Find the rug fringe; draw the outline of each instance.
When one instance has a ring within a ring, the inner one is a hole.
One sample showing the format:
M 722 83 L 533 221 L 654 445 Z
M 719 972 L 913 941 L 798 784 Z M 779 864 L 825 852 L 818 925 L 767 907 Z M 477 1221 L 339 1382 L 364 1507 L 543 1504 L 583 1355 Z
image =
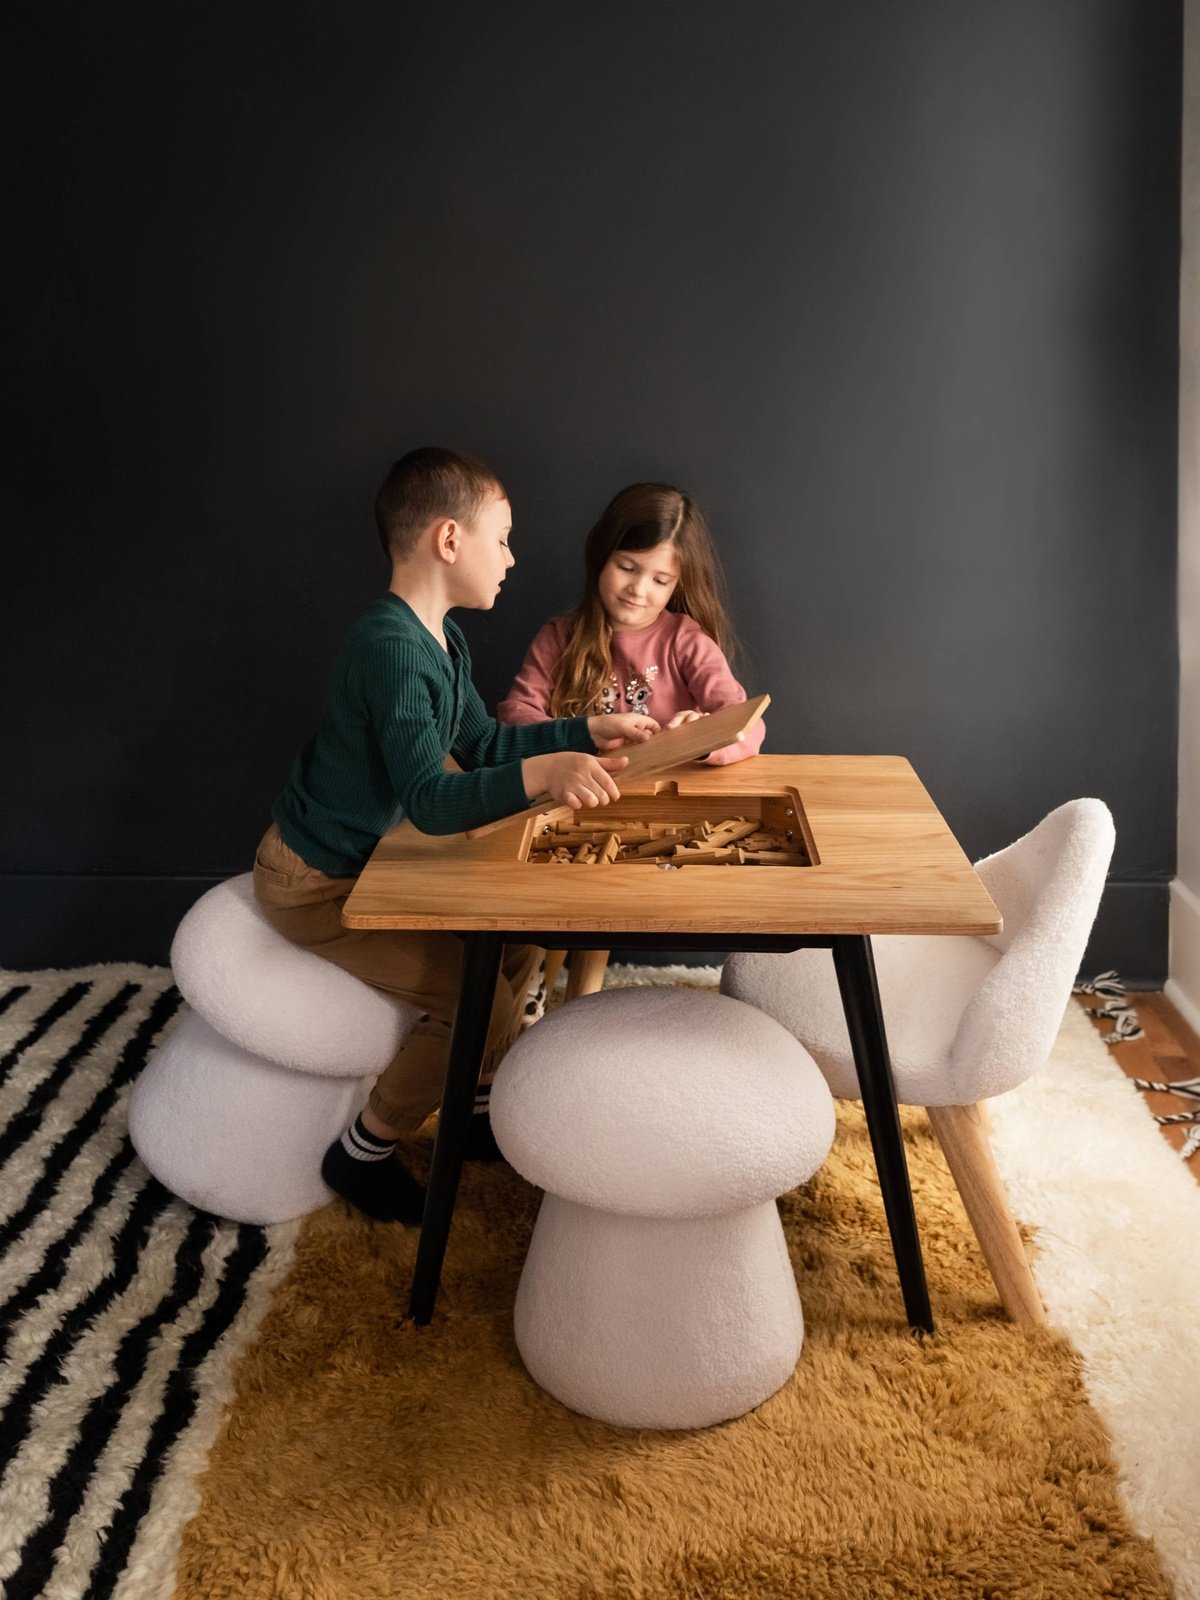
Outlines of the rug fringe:
M 1145 1037 L 1136 1010 L 1128 1001 L 1126 987 L 1115 970 L 1110 969 L 1093 979 L 1076 984 L 1074 994 L 1098 996 L 1110 1002 L 1104 1006 L 1083 1008 L 1092 1019 L 1115 1021 L 1113 1031 L 1099 1036 L 1108 1047 Z M 1177 1154 L 1185 1162 L 1200 1149 L 1200 1108 L 1175 1113 L 1150 1114 L 1159 1126 L 1194 1125 Z M 1170 1083 L 1135 1077 L 1130 1080 L 1141 1093 L 1166 1093 L 1185 1099 L 1200 1099 L 1200 1077 Z

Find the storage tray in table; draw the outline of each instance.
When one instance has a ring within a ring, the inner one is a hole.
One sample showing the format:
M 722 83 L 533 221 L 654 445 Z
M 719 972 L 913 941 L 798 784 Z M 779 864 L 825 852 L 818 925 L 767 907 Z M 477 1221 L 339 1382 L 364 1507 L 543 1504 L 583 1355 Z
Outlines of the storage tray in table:
M 691 790 L 681 796 L 677 782 L 662 779 L 650 794 L 625 795 L 611 806 L 578 809 L 566 817 L 539 815 L 528 820 L 520 838 L 517 857 L 533 866 L 549 868 L 589 866 L 627 870 L 639 867 L 674 871 L 702 865 L 750 869 L 811 866 L 818 860 L 800 801 L 794 788 L 761 794 L 709 795 Z

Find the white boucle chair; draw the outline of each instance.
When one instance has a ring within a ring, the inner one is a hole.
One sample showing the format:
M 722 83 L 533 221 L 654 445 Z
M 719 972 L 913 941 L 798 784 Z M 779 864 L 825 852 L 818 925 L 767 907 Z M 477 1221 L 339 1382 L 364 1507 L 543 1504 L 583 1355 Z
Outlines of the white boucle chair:
M 244 874 L 209 890 L 183 918 L 172 945 L 171 962 L 177 986 L 192 1008 L 152 1056 L 131 1092 L 130 1138 L 146 1166 L 170 1191 L 198 1207 L 236 1221 L 265 1224 L 307 1214 L 334 1198 L 319 1175 L 323 1152 L 362 1109 L 375 1076 L 387 1065 L 420 1014 L 289 941 L 271 927 L 254 899 L 252 874 Z
M 1014 1088 L 1045 1062 L 1054 1043 L 1096 915 L 1114 842 L 1113 820 L 1103 801 L 1088 798 L 1065 803 L 1013 845 L 977 863 L 977 870 L 1004 918 L 1003 932 L 979 938 L 876 936 L 872 942 L 898 1101 L 926 1106 L 1003 1303 L 1015 1322 L 1044 1322 L 1044 1311 L 990 1151 L 979 1102 Z M 856 1099 L 860 1092 L 830 952 L 811 949 L 783 955 L 735 954 L 725 962 L 721 992 L 758 1007 L 781 1023 L 809 1049 L 836 1096 Z
M 760 1012 L 715 994 L 666 988 L 612 989 L 568 1004 L 525 1033 L 502 1061 L 492 1089 L 491 1120 L 498 1144 L 512 1166 L 545 1192 L 518 1289 L 514 1315 L 517 1347 L 533 1379 L 574 1411 L 620 1426 L 674 1429 L 704 1427 L 744 1414 L 788 1381 L 803 1345 L 803 1316 L 775 1200 L 818 1169 L 833 1142 L 833 1100 L 811 1057 L 784 1029 Z

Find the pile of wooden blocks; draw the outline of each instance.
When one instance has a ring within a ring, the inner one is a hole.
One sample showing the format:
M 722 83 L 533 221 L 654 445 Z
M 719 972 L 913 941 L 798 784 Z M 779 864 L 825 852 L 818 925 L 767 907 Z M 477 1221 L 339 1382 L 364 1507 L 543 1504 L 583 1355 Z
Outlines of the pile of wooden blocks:
M 713 825 L 706 820 L 690 824 L 619 822 L 615 818 L 609 828 L 590 827 L 577 818 L 546 825 L 531 845 L 526 859 L 531 863 L 601 865 L 642 863 L 674 868 L 690 865 L 807 865 L 807 857 L 790 832 L 783 834 L 743 817 L 734 817 Z

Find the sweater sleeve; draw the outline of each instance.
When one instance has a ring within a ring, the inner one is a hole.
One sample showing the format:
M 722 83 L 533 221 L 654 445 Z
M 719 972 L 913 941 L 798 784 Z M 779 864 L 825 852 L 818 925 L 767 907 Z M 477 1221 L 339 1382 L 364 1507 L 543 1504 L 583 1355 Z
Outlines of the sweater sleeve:
M 532 641 L 521 667 L 506 696 L 497 707 L 497 720 L 505 724 L 524 724 L 542 721 L 550 717 L 550 696 L 555 673 L 566 642 L 565 632 L 560 622 L 553 620 L 543 626 Z
M 445 751 L 434 710 L 434 687 L 419 649 L 403 641 L 389 640 L 376 644 L 370 669 L 361 684 L 389 782 L 404 813 L 422 833 L 445 834 L 465 831 L 519 811 L 528 804 L 519 762 L 462 773 L 447 773 L 444 768 Z
M 505 726 L 489 716 L 477 691 L 469 684 L 455 741 L 451 751 L 456 761 L 469 771 L 487 767 L 499 770 L 506 764 L 518 764 L 524 757 L 567 750 L 595 752 L 586 717 L 546 720 Z
M 704 712 L 712 712 L 733 704 L 743 703 L 747 698 L 745 690 L 733 675 L 726 658 L 714 640 L 689 617 L 678 631 L 675 641 L 676 667 L 696 710 Z M 757 754 L 761 748 L 765 734 L 765 723 L 760 717 L 743 739 L 711 753 L 707 759 L 713 765 L 732 764 Z

